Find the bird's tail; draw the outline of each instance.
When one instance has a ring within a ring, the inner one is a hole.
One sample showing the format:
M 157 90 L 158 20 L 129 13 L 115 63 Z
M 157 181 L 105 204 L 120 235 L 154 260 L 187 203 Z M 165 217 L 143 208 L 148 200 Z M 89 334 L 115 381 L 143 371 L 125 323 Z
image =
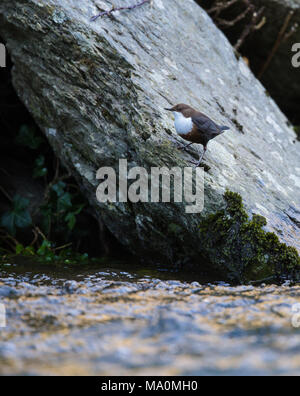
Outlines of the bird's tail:
M 219 128 L 223 131 L 229 130 L 230 128 L 231 127 L 223 126 L 219 126 Z

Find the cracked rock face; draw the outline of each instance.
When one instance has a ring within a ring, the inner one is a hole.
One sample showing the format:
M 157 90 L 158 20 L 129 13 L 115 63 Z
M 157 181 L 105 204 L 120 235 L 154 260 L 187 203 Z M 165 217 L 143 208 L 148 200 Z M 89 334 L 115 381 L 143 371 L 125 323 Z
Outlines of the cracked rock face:
M 89 0 L 82 2 L 75 0 L 2 0 L 0 6 L 0 33 L 4 38 L 14 63 L 13 80 L 16 91 L 48 138 L 58 156 L 73 174 L 89 199 L 95 211 L 118 240 L 139 256 L 172 264 L 201 255 L 201 242 L 198 238 L 198 226 L 203 218 L 224 206 L 223 192 L 227 189 L 240 193 L 249 212 L 265 216 L 268 222 L 268 229 L 275 232 L 282 241 L 300 250 L 299 206 L 300 198 L 300 142 L 273 100 L 265 94 L 265 89 L 254 77 L 242 59 L 237 60 L 230 44 L 202 9 L 193 0 L 154 0 L 152 8 L 148 5 L 90 22 L 90 18 L 102 9 L 108 9 L 112 3 Z M 96 172 L 100 167 L 110 166 L 118 170 L 119 159 L 128 159 L 128 167 L 141 166 L 147 169 L 157 166 L 190 166 L 189 161 L 198 155 L 196 147 L 185 154 L 176 149 L 175 142 L 181 140 L 175 133 L 172 117 L 164 108 L 180 102 L 187 103 L 207 114 L 219 124 L 230 126 L 230 130 L 210 143 L 205 163 L 211 168 L 205 173 L 205 210 L 200 214 L 185 214 L 185 203 L 123 203 L 101 204 L 96 201 Z M 122 4 L 133 4 L 126 0 Z

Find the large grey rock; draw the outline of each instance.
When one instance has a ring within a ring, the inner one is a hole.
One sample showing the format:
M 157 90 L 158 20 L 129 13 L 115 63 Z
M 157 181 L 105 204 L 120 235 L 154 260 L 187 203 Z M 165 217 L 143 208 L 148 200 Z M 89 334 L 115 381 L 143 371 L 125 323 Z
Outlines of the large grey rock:
M 115 13 L 113 17 L 104 17 L 92 23 L 89 18 L 98 12 L 96 5 L 109 9 L 111 2 L 67 0 L 2 0 L 0 6 L 0 32 L 5 39 L 14 63 L 13 80 L 17 92 L 49 139 L 57 154 L 78 180 L 94 208 L 96 216 L 100 216 L 113 234 L 133 252 L 145 258 L 170 263 L 201 255 L 202 251 L 198 235 L 198 226 L 202 219 L 224 206 L 223 192 L 228 189 L 241 193 L 249 213 L 263 214 L 268 220 L 268 228 L 276 233 L 282 241 L 300 250 L 299 206 L 300 196 L 300 142 L 273 100 L 265 94 L 265 88 L 254 78 L 242 59 L 237 60 L 230 44 L 202 9 L 192 0 L 154 0 L 152 9 L 148 4 L 129 12 Z M 171 116 L 162 109 L 170 104 L 179 102 L 188 103 L 208 114 L 220 124 L 228 124 L 232 129 L 210 143 L 206 161 L 210 168 L 205 177 L 206 188 L 204 213 L 197 215 L 185 214 L 185 204 L 98 204 L 95 194 L 98 183 L 95 177 L 98 167 L 112 166 L 117 169 L 119 158 L 127 158 L 130 166 L 186 166 L 196 151 L 184 154 L 176 149 L 174 143 L 176 137 Z M 126 1 L 121 4 L 132 4 L 132 0 Z

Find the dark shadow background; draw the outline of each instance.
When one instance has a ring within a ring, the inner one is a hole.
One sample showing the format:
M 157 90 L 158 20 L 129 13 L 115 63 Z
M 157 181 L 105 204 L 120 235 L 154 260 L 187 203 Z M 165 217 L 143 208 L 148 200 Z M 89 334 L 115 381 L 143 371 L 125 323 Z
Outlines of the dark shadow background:
M 271 53 L 291 9 L 283 0 L 274 6 L 275 2 L 264 0 L 250 0 L 258 12 L 263 5 L 265 7 L 259 22 L 265 17 L 265 22 L 259 30 L 254 30 L 245 40 L 243 44 L 239 49 L 239 53 L 243 56 L 247 58 L 247 63 L 254 74 L 258 78 L 289 120 L 295 126 L 300 126 L 300 68 L 293 68 L 291 61 L 294 54 L 291 50 L 294 43 L 300 41 L 300 27 L 296 28 L 295 25 L 296 21 L 300 20 L 300 2 L 299 8 L 291 18 L 284 33 L 288 34 L 294 26 L 296 31 L 289 38 L 281 41 L 271 61 L 263 74 L 261 75 L 262 70 L 266 63 L 268 58 Z M 245 6 L 241 0 L 235 4 L 217 15 L 211 11 L 210 16 L 227 37 L 233 46 L 237 43 L 245 27 L 251 23 L 252 15 L 253 14 L 249 13 L 232 27 L 228 27 L 221 24 L 218 20 L 218 18 L 228 21 L 233 21 L 245 10 Z M 208 11 L 212 9 L 220 0 L 195 0 L 201 7 Z M 230 0 L 223 0 L 225 3 Z

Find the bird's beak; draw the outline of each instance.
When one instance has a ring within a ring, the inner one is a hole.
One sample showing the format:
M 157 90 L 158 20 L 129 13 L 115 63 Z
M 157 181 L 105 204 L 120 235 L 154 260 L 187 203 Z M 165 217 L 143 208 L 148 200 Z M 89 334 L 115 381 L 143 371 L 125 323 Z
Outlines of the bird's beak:
M 173 109 L 171 109 L 165 108 L 166 111 L 173 111 Z

